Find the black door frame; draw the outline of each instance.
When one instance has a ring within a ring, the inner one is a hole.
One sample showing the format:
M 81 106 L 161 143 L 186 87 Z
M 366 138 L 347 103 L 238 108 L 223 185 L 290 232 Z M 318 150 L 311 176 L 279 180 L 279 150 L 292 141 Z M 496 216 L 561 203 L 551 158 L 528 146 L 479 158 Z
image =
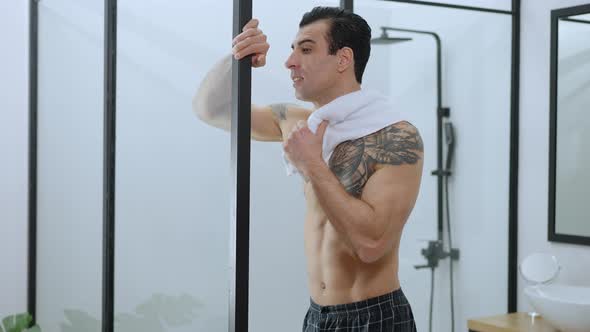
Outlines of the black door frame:
M 231 171 L 233 192 L 232 201 L 232 220 L 230 231 L 236 242 L 231 244 L 230 259 L 231 269 L 229 325 L 229 332 L 248 331 L 249 232 L 250 174 L 250 136 L 251 72 L 250 60 L 248 58 L 233 62 L 232 90 L 238 92 L 233 96 L 232 105 L 231 153 Z M 114 332 L 114 288 L 115 198 L 116 70 L 117 0 L 105 0 L 105 47 L 104 146 L 103 219 L 103 255 L 102 332 Z M 507 311 L 511 313 L 517 310 L 517 237 L 519 126 L 520 31 L 521 0 L 512 0 L 512 11 L 420 1 L 396 0 L 387 1 L 479 11 L 508 15 L 512 15 L 511 111 L 510 136 L 510 152 L 508 260 L 508 296 Z M 29 0 L 29 131 L 28 212 L 28 272 L 27 309 L 36 321 L 37 241 L 37 180 L 38 80 L 38 0 Z M 241 29 L 252 17 L 252 0 L 234 0 L 233 19 L 233 36 L 237 35 Z M 353 10 L 353 0 L 341 0 L 341 7 Z

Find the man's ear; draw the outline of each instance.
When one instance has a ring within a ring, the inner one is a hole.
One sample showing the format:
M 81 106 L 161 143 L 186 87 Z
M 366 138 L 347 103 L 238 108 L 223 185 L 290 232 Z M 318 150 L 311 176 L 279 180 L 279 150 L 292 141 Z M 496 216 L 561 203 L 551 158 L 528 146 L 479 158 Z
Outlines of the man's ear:
M 340 72 L 344 72 L 348 67 L 353 66 L 353 62 L 354 58 L 353 51 L 350 47 L 344 47 L 339 50 L 338 51 L 339 62 L 338 63 L 338 71 Z

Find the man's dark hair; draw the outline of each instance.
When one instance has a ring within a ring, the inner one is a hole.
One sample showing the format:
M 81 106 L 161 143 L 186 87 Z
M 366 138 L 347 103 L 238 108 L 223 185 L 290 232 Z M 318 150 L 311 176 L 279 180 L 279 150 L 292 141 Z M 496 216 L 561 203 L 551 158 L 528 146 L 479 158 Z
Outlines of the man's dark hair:
M 337 7 L 320 7 L 318 6 L 303 15 L 298 28 L 300 28 L 320 20 L 328 20 L 330 25 L 326 36 L 329 46 L 329 55 L 335 55 L 338 50 L 344 47 L 349 47 L 353 50 L 354 58 L 354 66 L 355 76 L 358 83 L 362 83 L 362 77 L 370 55 L 370 49 L 371 29 L 368 24 L 362 17 L 347 10 L 341 9 Z

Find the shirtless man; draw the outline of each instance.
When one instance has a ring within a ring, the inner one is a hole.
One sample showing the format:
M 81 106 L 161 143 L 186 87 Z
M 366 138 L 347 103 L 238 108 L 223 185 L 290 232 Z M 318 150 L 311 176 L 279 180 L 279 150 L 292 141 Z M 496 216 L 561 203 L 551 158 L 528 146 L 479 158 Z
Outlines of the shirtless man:
M 313 102 L 314 110 L 309 110 L 290 104 L 276 104 L 267 106 L 251 105 L 251 137 L 256 140 L 282 142 L 286 157 L 300 172 L 305 182 L 306 211 L 304 228 L 309 288 L 311 295 L 310 306 L 303 323 L 303 331 L 416 331 L 412 308 L 401 290 L 398 274 L 398 252 L 402 229 L 414 206 L 419 190 L 423 164 L 423 147 L 421 138 L 416 128 L 406 121 L 397 122 L 369 135 L 338 144 L 327 164 L 322 158 L 322 139 L 329 122 L 323 121 L 314 135 L 306 125 L 306 120 L 313 111 L 339 97 L 361 89 L 362 74 L 369 58 L 371 31 L 365 20 L 355 14 L 332 7 L 317 7 L 304 15 L 292 46 L 293 51 L 284 64 L 293 78 L 296 99 Z M 226 130 L 230 129 L 231 56 L 227 56 L 207 74 L 193 100 L 193 107 L 199 118 L 209 124 Z M 252 67 L 264 67 L 269 46 L 266 37 L 258 27 L 259 21 L 253 18 L 233 41 L 232 55 L 237 60 L 252 54 Z

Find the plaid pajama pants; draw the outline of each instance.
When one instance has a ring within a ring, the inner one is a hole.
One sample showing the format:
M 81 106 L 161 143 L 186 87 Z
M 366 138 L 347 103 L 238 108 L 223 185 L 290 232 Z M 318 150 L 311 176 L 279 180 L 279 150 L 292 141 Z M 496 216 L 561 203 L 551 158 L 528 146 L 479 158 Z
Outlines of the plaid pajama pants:
M 326 332 L 330 331 L 341 332 L 416 332 L 416 327 L 412 311 L 410 305 L 400 287 L 391 293 L 361 301 L 352 303 L 324 306 L 319 305 L 310 299 L 310 307 L 305 317 L 302 332 Z

